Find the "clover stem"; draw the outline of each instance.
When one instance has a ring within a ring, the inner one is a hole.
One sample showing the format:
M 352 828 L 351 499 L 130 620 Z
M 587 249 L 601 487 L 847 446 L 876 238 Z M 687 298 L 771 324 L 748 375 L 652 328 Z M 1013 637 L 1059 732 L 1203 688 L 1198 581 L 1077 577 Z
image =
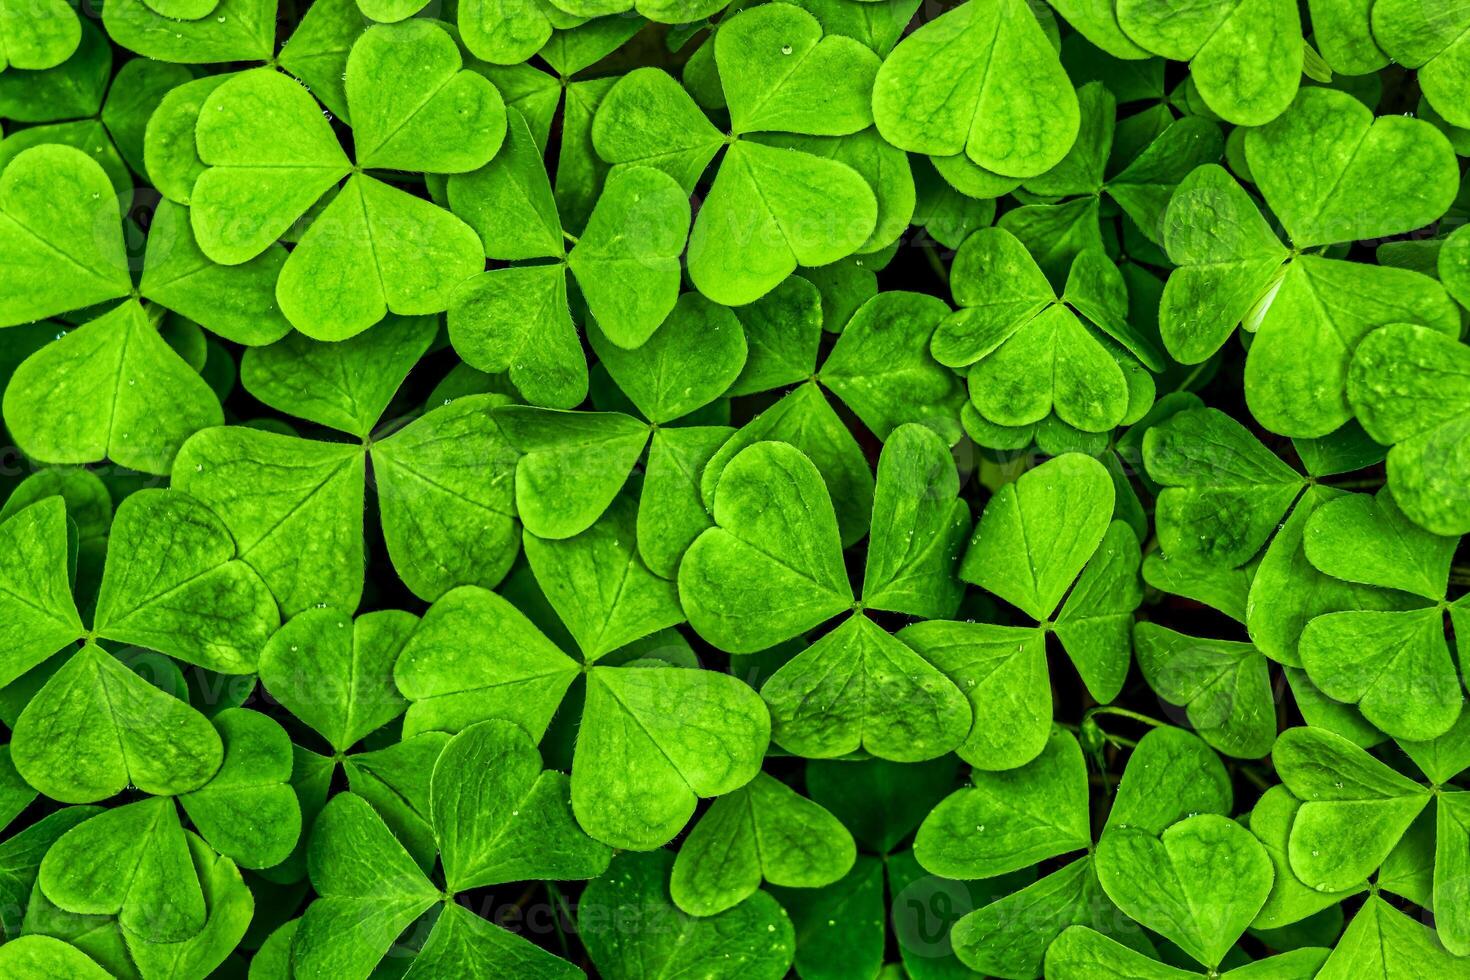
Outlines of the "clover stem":
M 1125 708 L 1114 706 L 1100 706 L 1092 709 L 1088 712 L 1088 716 L 1103 715 L 1113 715 L 1130 719 L 1155 727 L 1167 727 L 1166 723 L 1146 715 Z
M 565 914 L 570 920 L 570 914 L 564 897 L 554 882 L 547 880 L 546 885 L 548 897 L 553 907 L 552 919 L 559 943 L 564 957 L 570 961 L 571 955 L 569 945 L 562 924 L 562 918 Z
M 1196 365 L 1174 389 L 1175 392 L 1185 391 L 1199 376 L 1202 372 L 1211 362 L 1208 359 Z
M 927 261 L 943 285 L 948 287 L 948 273 L 938 255 L 934 249 L 925 247 L 923 250 Z
M 575 246 L 579 242 L 578 238 L 567 231 L 563 230 L 563 234 L 564 238 Z

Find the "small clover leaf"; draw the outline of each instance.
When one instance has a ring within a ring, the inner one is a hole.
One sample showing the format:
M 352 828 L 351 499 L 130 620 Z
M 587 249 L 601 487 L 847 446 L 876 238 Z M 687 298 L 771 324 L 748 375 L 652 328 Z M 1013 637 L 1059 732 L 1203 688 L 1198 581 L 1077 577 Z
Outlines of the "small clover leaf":
M 1470 350 L 1452 338 L 1420 326 L 1397 324 L 1377 329 L 1364 340 L 1355 352 L 1347 386 L 1354 411 L 1364 428 L 1376 441 L 1393 446 L 1388 455 L 1388 478 L 1396 504 L 1419 525 L 1436 534 L 1459 534 L 1470 531 L 1470 501 L 1464 490 L 1465 467 L 1457 451 L 1470 420 L 1462 380 L 1470 371 Z
M 67 508 L 62 498 L 52 497 L 35 502 L 0 522 L 0 625 L 0 637 L 4 642 L 4 653 L 0 665 L 0 681 L 7 685 L 87 632 L 72 598 L 68 564 L 68 529 Z
M 668 882 L 674 854 L 663 850 L 645 854 L 620 854 L 605 874 L 588 885 L 579 908 L 580 929 L 593 962 L 606 977 L 644 976 L 651 968 L 656 974 L 673 975 L 692 969 L 703 971 L 713 980 L 777 980 L 789 971 L 796 944 L 792 924 L 785 911 L 770 894 L 758 891 L 736 906 L 709 918 L 695 918 L 678 909 L 670 900 Z
M 670 879 L 670 892 L 675 904 L 690 915 L 707 916 L 722 913 L 754 895 L 763 880 L 783 887 L 820 888 L 843 878 L 857 857 L 852 836 L 830 812 L 768 775 L 762 774 L 744 787 L 718 799 L 695 825 L 676 857 Z
M 588 663 L 662 629 L 685 621 L 674 583 L 655 575 L 641 560 L 636 544 L 636 509 L 630 497 L 620 496 L 598 522 L 569 539 L 542 539 L 528 533 L 524 543 L 527 561 L 547 599 L 577 643 L 584 660 Z
M 1083 253 L 1074 261 L 1063 296 L 1059 299 L 1024 245 L 1007 230 L 983 228 L 967 238 L 956 257 L 951 286 L 961 310 L 941 321 L 931 343 L 936 361 L 954 368 L 969 366 L 970 400 L 989 421 L 1012 427 L 1038 422 L 1055 411 L 1062 420 L 1087 431 L 1107 431 L 1123 421 L 1130 409 L 1128 384 L 1122 361 L 1140 357 L 1148 364 L 1161 364 L 1152 346 L 1126 325 L 1126 288 L 1115 267 L 1099 253 Z M 1078 318 L 1078 313 L 1103 332 L 1102 337 Z M 1130 353 L 1103 338 L 1108 335 Z
M 644 344 L 674 308 L 678 296 L 679 264 L 689 225 L 688 199 L 670 177 L 652 168 L 627 168 L 610 175 L 570 253 L 565 251 L 563 226 L 536 140 L 519 114 L 513 112 L 505 151 L 481 169 L 449 179 L 450 206 L 478 231 L 488 257 L 507 260 L 556 259 L 558 264 L 517 265 L 482 273 L 459 285 L 450 305 L 450 339 L 467 362 L 486 371 L 507 371 L 522 394 L 536 404 L 569 408 L 583 401 L 587 386 L 585 363 L 579 352 L 568 300 L 567 272 L 574 277 L 599 328 L 615 346 L 632 349 Z
M 142 471 L 167 474 L 182 443 L 195 432 L 224 422 L 218 399 L 206 383 L 161 337 L 149 312 L 137 302 L 129 301 L 61 336 L 26 359 L 12 377 L 2 402 L 6 423 L 20 445 L 35 458 L 54 463 L 88 463 L 107 458 Z

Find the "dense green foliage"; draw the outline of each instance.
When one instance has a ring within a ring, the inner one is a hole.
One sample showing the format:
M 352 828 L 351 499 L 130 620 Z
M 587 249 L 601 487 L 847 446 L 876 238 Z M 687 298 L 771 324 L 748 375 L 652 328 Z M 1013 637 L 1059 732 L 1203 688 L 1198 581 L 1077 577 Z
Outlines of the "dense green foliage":
M 1470 979 L 1470 722 L 1462 670 L 1470 645 L 1470 371 L 1470 191 L 1470 2 L 1430 0 L 752 0 L 0 0 L 0 411 L 9 450 L 0 469 L 0 978 L 28 980 L 509 980 L 805 980 Z

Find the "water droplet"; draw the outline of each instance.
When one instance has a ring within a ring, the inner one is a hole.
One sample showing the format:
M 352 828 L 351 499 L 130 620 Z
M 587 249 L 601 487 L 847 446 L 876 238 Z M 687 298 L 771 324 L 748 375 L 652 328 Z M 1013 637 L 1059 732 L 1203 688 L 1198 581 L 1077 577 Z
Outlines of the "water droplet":
M 781 53 L 788 56 L 792 54 L 793 50 L 792 46 L 788 44 L 789 45 L 783 45 L 781 49 Z

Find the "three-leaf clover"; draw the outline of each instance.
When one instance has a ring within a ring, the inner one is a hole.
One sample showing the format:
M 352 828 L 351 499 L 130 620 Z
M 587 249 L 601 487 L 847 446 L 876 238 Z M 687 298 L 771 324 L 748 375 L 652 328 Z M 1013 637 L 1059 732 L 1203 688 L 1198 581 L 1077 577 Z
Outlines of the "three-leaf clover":
M 1038 624 L 1030 627 L 986 623 L 929 621 L 908 626 L 898 635 L 961 686 L 975 715 L 968 737 L 956 750 L 964 760 L 982 769 L 1008 770 L 1030 761 L 1045 748 L 1051 727 L 1052 699 L 1046 652 L 1048 634 L 1060 640 L 1090 693 L 1100 702 L 1110 702 L 1120 691 L 1127 670 L 1132 614 L 1140 599 L 1137 540 L 1128 524 L 1113 519 L 1114 486 L 1102 464 L 1079 454 L 1067 454 L 1046 462 L 999 489 L 985 507 L 959 568 L 959 577 L 1009 602 Z M 1037 533 L 1040 528 L 1067 528 L 1066 533 Z
M 1281 244 L 1247 193 L 1223 169 L 1209 164 L 1196 170 L 1178 187 L 1164 221 L 1164 246 L 1178 267 L 1166 284 L 1159 314 L 1161 336 L 1171 355 L 1187 364 L 1210 358 L 1239 323 L 1255 333 L 1246 362 L 1245 392 L 1252 414 L 1269 430 L 1294 437 L 1316 437 L 1336 429 L 1351 416 L 1345 388 L 1353 348 L 1375 327 L 1387 323 L 1416 323 L 1450 332 L 1458 330 L 1458 313 L 1440 286 L 1420 273 L 1302 253 L 1315 247 L 1398 233 L 1430 223 L 1448 210 L 1459 182 L 1449 142 L 1427 122 L 1396 116 L 1378 118 L 1350 95 L 1323 88 L 1306 88 L 1281 118 L 1246 133 L 1245 152 L 1252 176 L 1293 244 L 1290 250 Z M 1415 161 L 1412 176 L 1401 168 L 1406 159 Z
M 1415 900 L 1436 907 L 1436 933 L 1449 949 L 1462 952 L 1470 946 L 1470 924 L 1462 898 L 1466 872 L 1463 855 L 1470 840 L 1470 797 L 1449 783 L 1470 764 L 1470 726 L 1461 723 L 1439 739 L 1423 742 L 1399 741 L 1399 746 L 1431 783 L 1426 786 L 1393 769 L 1347 739 L 1314 727 L 1288 729 L 1278 739 L 1274 755 L 1283 784 L 1301 803 L 1290 825 L 1287 856 L 1291 872 L 1311 889 L 1334 891 L 1357 888 L 1401 846 L 1417 847 L 1407 833 L 1422 811 L 1434 803 L 1434 830 L 1413 862 L 1426 873 L 1432 867 L 1431 896 L 1414 894 Z M 1403 887 L 1386 882 L 1381 870 L 1379 886 L 1397 891 Z
M 951 288 L 961 309 L 940 322 L 931 343 L 935 360 L 954 368 L 967 368 L 971 402 L 988 421 L 1003 426 L 1022 426 L 1041 421 L 1053 412 L 1067 424 L 1092 433 L 1139 419 L 1153 402 L 1153 382 L 1146 370 L 1160 370 L 1164 360 L 1151 341 L 1128 325 L 1127 288 L 1116 267 L 1099 251 L 1081 252 L 1073 263 L 1063 295 L 1059 298 L 1024 246 L 1006 230 L 995 228 L 977 230 L 960 246 L 951 275 Z
M 25 564 L 5 570 L 6 618 L 18 627 L 17 644 L 7 651 L 2 677 L 9 683 L 79 638 L 87 641 L 35 693 L 15 723 L 11 757 L 26 780 L 49 796 L 68 802 L 89 802 L 112 796 L 130 784 L 161 794 L 185 792 L 202 786 L 221 764 L 221 739 L 202 714 L 140 678 L 95 642 L 100 639 L 140 645 L 216 671 L 240 674 L 254 672 L 258 649 L 279 621 L 276 605 L 260 578 L 236 556 L 235 544 L 220 521 L 203 504 L 178 492 L 156 490 L 134 493 L 118 507 L 90 631 L 84 627 L 69 590 L 67 507 L 60 496 L 42 499 L 0 524 L 0 536 L 10 538 Z
M 940 755 L 961 743 L 970 727 L 971 711 L 958 687 L 921 655 L 863 613 L 868 608 L 938 616 L 953 615 L 960 597 L 953 566 L 969 522 L 947 446 L 926 426 L 909 425 L 891 435 L 879 464 L 862 600 L 855 600 L 842 559 L 842 546 L 830 498 L 817 468 L 798 450 L 784 443 L 760 442 L 739 452 L 724 469 L 714 495 L 713 524 L 692 543 L 679 568 L 679 597 L 696 633 L 722 649 L 737 653 L 758 651 L 797 636 L 849 610 L 855 613 L 779 669 L 762 686 L 762 696 L 771 707 L 774 739 L 790 752 L 816 758 L 840 756 L 861 749 L 882 758 L 914 762 Z
M 260 255 L 335 188 L 281 268 L 275 292 L 282 311 L 294 326 L 318 340 L 342 340 L 361 332 L 391 313 L 430 314 L 448 308 L 450 288 L 482 268 L 482 251 L 471 229 L 442 209 L 363 172 L 372 169 L 466 172 L 484 165 L 500 147 L 505 131 L 505 108 L 499 92 L 485 77 L 465 69 L 455 40 L 435 22 L 416 20 L 370 28 L 356 41 L 347 60 L 345 86 L 353 127 L 355 167 L 349 160 L 307 89 L 271 69 L 253 69 L 226 80 L 204 98 L 194 132 L 202 170 L 189 197 L 191 221 L 201 249 L 211 260 L 232 266 Z
M 241 377 L 247 389 L 266 404 L 360 439 L 357 443 L 322 441 L 242 426 L 219 427 L 198 432 L 182 448 L 173 469 L 173 485 L 206 502 L 233 533 L 243 558 L 267 582 L 288 617 L 316 603 L 355 610 L 363 586 L 363 512 L 370 459 L 388 553 L 406 585 L 428 601 L 460 584 L 496 585 L 508 570 L 518 550 L 519 526 L 511 496 L 515 455 L 492 418 L 490 409 L 509 400 L 501 394 L 470 395 L 438 405 L 379 439 L 372 434 L 407 374 L 433 341 L 436 326 L 432 318 L 388 316 L 374 331 L 336 343 L 317 342 L 295 333 L 267 348 L 251 350 L 242 361 Z
M 614 650 L 683 619 L 672 585 L 649 572 L 637 556 L 628 507 L 616 507 L 588 531 L 563 541 L 527 541 L 527 556 L 546 597 L 583 654 L 579 665 L 504 597 L 475 587 L 458 588 L 437 600 L 399 655 L 392 676 L 410 704 L 404 731 L 458 730 L 481 719 L 507 719 L 540 740 L 574 680 L 586 675 L 578 690 L 584 699 L 572 767 L 571 802 L 579 824 L 600 841 L 626 849 L 651 850 L 671 840 L 689 820 L 699 797 L 720 796 L 747 784 L 757 773 L 769 739 L 769 715 L 756 693 L 731 675 L 644 658 L 616 666 L 597 662 Z M 466 637 L 478 638 L 488 656 L 466 646 Z
M 519 728 L 508 722 L 486 721 L 465 729 L 447 742 L 433 767 L 429 799 L 429 818 L 440 853 L 444 886 L 433 884 L 365 799 L 350 792 L 335 795 L 318 816 L 307 859 L 317 897 L 305 911 L 290 943 L 293 975 L 304 978 L 367 978 L 398 937 L 415 919 L 442 903 L 433 926 L 407 976 L 446 976 L 456 963 L 494 964 L 495 971 L 540 977 L 580 976 L 579 970 L 528 941 L 490 924 L 453 899 L 457 894 L 477 887 L 516 880 L 593 878 L 607 867 L 609 850 L 585 836 L 573 821 L 566 797 L 565 776 L 543 769 L 533 741 Z
M 588 377 L 568 299 L 568 273 L 574 276 L 592 319 L 607 338 L 622 349 L 642 346 L 672 311 L 679 293 L 680 262 L 690 221 L 688 198 L 672 178 L 653 167 L 622 168 L 610 174 L 571 252 L 537 142 L 523 117 L 512 109 L 505 148 L 486 167 L 450 178 L 447 191 L 451 209 L 476 229 L 490 258 L 514 261 L 552 259 L 550 263 L 519 264 L 484 272 L 461 284 L 452 297 L 448 321 L 451 341 L 468 364 L 489 372 L 507 371 L 519 391 L 534 404 L 570 409 L 586 397 Z
M 868 128 L 873 122 L 870 93 L 879 58 L 852 37 L 825 33 L 816 17 L 796 6 L 775 2 L 744 10 L 722 23 L 714 39 L 714 54 L 730 117 L 730 134 L 722 135 L 678 83 L 658 68 L 639 68 L 625 75 L 604 97 L 593 124 L 592 139 L 599 155 L 616 170 L 630 166 L 653 166 L 667 172 L 689 193 L 722 147 L 726 153 L 691 229 L 687 265 L 691 282 L 706 296 L 725 305 L 747 304 L 768 293 L 799 266 L 822 266 L 864 249 L 879 220 L 879 202 L 869 180 L 838 153 L 808 152 L 821 144 L 790 146 L 765 138 L 764 134 L 848 137 Z

